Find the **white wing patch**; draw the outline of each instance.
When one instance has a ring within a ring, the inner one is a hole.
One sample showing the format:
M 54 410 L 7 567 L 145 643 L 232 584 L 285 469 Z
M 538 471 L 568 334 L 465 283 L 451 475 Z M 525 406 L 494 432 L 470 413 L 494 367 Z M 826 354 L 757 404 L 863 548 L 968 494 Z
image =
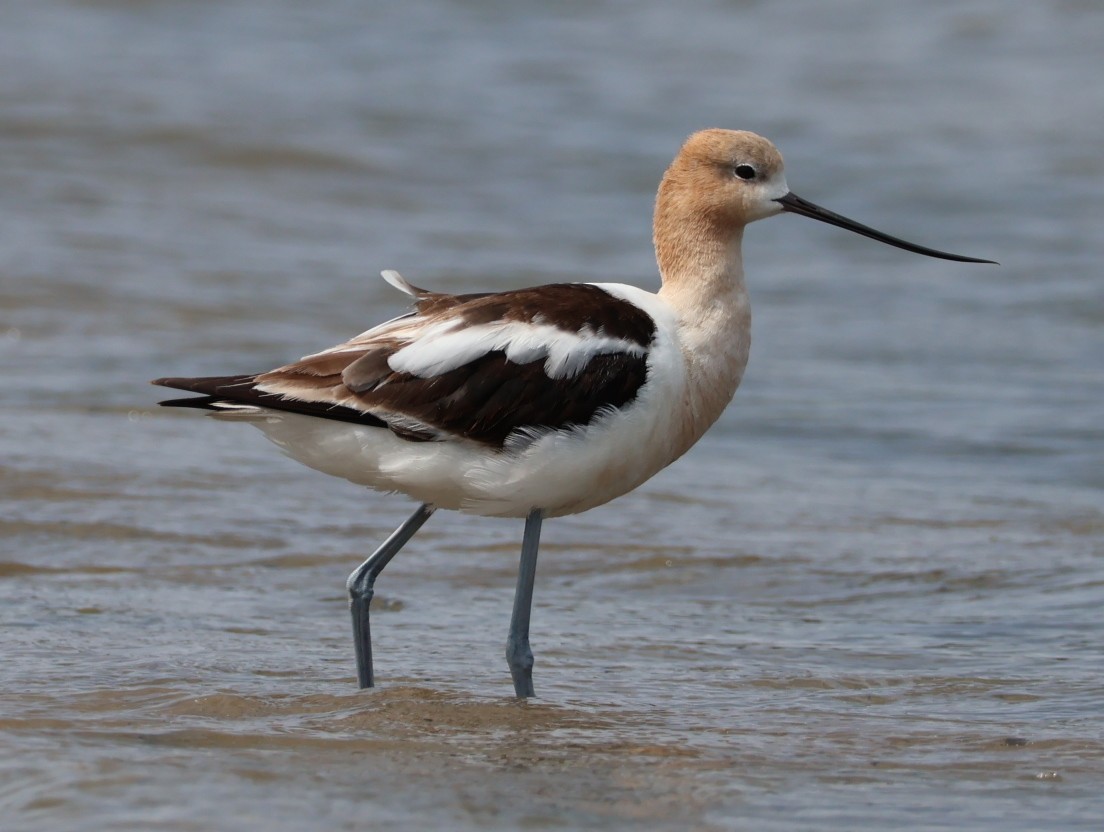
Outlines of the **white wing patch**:
M 647 349 L 636 342 L 606 336 L 586 328 L 571 333 L 551 324 L 511 321 L 476 325 L 459 328 L 461 321 L 454 319 L 427 328 L 417 339 L 398 350 L 388 358 L 388 364 L 393 371 L 408 373 L 420 378 L 431 378 L 461 367 L 494 351 L 503 351 L 508 360 L 517 364 L 526 364 L 543 358 L 545 374 L 551 379 L 571 378 L 581 373 L 594 356 L 613 353 L 644 355 Z

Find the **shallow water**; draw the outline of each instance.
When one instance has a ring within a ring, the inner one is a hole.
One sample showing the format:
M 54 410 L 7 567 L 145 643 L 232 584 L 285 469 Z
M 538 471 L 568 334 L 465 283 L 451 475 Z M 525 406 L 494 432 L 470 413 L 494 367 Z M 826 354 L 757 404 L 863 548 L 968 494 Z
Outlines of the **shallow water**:
M 5 830 L 304 828 L 1097 829 L 1104 806 L 1100 607 L 1104 595 L 1103 192 L 1102 9 L 1089 2 L 919 4 L 595 3 L 528 11 L 507 3 L 320 4 L 72 2 L 7 4 L 0 33 L 0 340 L 6 393 L 0 405 L 0 812 Z M 296 467 L 247 427 L 158 410 L 149 377 L 260 370 L 338 341 L 402 309 L 402 299 L 375 276 L 388 267 L 435 289 L 493 290 L 552 280 L 603 279 L 656 287 L 648 224 L 656 181 L 685 134 L 709 125 L 757 129 L 781 145 L 795 192 L 908 239 L 1001 261 L 999 269 L 926 260 L 792 217 L 753 226 L 745 246 L 756 321 L 751 366 L 733 407 L 691 454 L 638 491 L 600 510 L 546 524 L 534 611 L 537 701 L 515 703 L 503 659 L 521 524 L 439 513 L 386 571 L 374 609 L 378 689 L 356 691 L 343 585 L 346 574 L 412 507 Z

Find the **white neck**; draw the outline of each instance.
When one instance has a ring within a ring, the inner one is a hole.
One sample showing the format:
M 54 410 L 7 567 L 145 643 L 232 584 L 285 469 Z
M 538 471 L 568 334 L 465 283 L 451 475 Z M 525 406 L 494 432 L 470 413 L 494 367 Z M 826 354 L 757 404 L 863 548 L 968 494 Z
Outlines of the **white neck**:
M 742 228 L 725 236 L 729 238 L 723 241 L 713 234 L 699 236 L 682 233 L 679 240 L 661 240 L 662 229 L 657 228 L 657 250 L 663 282 L 659 297 L 677 314 L 678 337 L 687 370 L 689 407 L 684 431 L 689 447 L 714 423 L 731 400 L 741 380 L 750 350 L 751 324 L 750 306 L 744 278 L 741 252 Z

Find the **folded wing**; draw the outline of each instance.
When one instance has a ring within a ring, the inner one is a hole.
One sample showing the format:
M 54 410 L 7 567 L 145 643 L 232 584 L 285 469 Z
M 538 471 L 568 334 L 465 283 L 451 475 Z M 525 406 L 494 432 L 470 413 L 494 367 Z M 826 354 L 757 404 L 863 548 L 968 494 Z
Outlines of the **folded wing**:
M 410 441 L 468 441 L 501 448 L 509 438 L 586 425 L 602 412 L 631 406 L 648 377 L 648 351 L 655 337 L 655 321 L 639 307 L 591 284 L 558 284 L 488 295 L 445 295 L 418 289 L 402 281 L 401 288 L 416 298 L 416 311 L 366 332 L 348 342 L 269 372 L 256 375 L 191 379 L 160 379 L 154 383 L 203 394 L 200 398 L 176 399 L 162 404 L 223 410 L 260 407 L 385 428 Z

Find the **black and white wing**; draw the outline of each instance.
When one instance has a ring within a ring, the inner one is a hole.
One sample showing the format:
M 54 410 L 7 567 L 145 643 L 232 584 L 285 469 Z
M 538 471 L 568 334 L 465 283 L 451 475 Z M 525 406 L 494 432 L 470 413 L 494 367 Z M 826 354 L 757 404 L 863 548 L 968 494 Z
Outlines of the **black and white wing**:
M 588 425 L 599 413 L 630 406 L 648 379 L 648 354 L 656 336 L 656 321 L 640 307 L 594 284 L 556 284 L 494 294 L 448 295 L 417 289 L 391 271 L 384 278 L 416 299 L 416 311 L 375 328 L 341 345 L 263 374 L 224 377 L 159 379 L 153 383 L 203 395 L 161 404 L 222 410 L 260 407 L 385 428 L 410 441 L 466 440 L 501 449 L 508 437 Z

